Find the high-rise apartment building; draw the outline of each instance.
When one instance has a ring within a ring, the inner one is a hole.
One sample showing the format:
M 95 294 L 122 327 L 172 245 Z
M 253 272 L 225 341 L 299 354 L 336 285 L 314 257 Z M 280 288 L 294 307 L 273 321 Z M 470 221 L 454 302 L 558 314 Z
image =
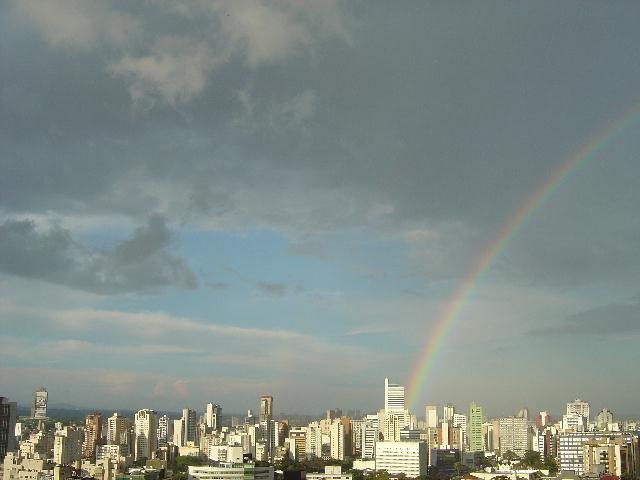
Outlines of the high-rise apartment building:
M 522 457 L 526 451 L 531 449 L 530 444 L 530 437 L 528 433 L 528 420 L 521 417 L 507 417 L 498 419 L 499 431 L 499 451 L 502 456 L 507 451 L 511 451 Z
M 451 404 L 445 404 L 443 407 L 443 422 L 445 422 L 452 423 L 454 414 L 455 414 L 455 407 Z
M 375 446 L 378 439 L 379 423 L 379 416 L 374 414 L 373 415 L 369 414 L 363 420 L 361 428 L 361 453 L 362 459 L 371 459 L 375 458 Z
M 10 402 L 6 397 L 0 397 L 0 464 L 8 452 L 13 451 L 16 447 L 15 431 L 16 421 L 16 414 L 17 404 L 14 402 Z
M 623 437 L 625 435 L 609 433 L 608 435 L 601 432 L 565 432 L 558 435 L 558 457 L 560 469 L 564 471 L 572 471 L 579 476 L 585 473 L 585 451 L 588 453 L 587 447 L 589 443 L 598 442 L 606 442 L 606 438 L 612 440 Z
M 566 406 L 566 415 L 574 414 L 578 414 L 586 418 L 588 422 L 590 415 L 590 408 L 589 403 L 582 400 L 578 398 L 571 402 L 568 402 Z
M 426 405 L 425 408 L 425 414 L 426 428 L 438 428 L 438 422 L 437 407 L 432 405 Z
M 598 413 L 596 417 L 596 425 L 598 430 L 604 431 L 609 429 L 609 427 L 613 422 L 613 413 L 609 410 L 605 408 Z
M 383 428 L 382 430 L 384 441 L 389 442 L 400 442 L 400 432 L 406 425 L 404 412 L 397 411 L 385 412 L 383 423 Z
M 122 455 L 128 455 L 132 450 L 130 430 L 130 419 L 115 412 L 112 416 L 107 419 L 107 445 L 119 445 L 121 448 Z
M 172 439 L 173 429 L 173 423 L 165 413 L 158 418 L 158 427 L 157 431 L 158 445 L 160 447 L 166 446 Z
M 342 460 L 351 455 L 352 448 L 351 441 L 351 425 L 349 417 L 342 417 L 331 420 L 330 435 L 330 455 L 332 459 Z
M 185 419 L 182 418 L 173 420 L 173 444 L 179 447 L 187 445 L 184 438 L 184 434 L 185 430 L 184 425 L 184 420 Z
M 578 413 L 573 412 L 568 414 L 563 415 L 562 420 L 562 432 L 579 432 L 587 430 L 587 418 L 582 415 Z
M 134 455 L 136 461 L 144 458 L 152 459 L 154 454 L 157 449 L 157 412 L 150 409 L 141 409 L 135 415 L 134 423 L 135 429 L 135 434 Z
M 259 421 L 260 423 L 272 420 L 273 416 L 273 397 L 270 395 L 262 395 L 260 398 L 260 410 Z
M 405 412 L 405 387 L 397 384 L 390 383 L 388 378 L 385 378 L 385 413 L 396 412 Z
M 218 430 L 220 427 L 220 420 L 221 416 L 222 408 L 221 406 L 213 403 L 208 403 L 206 407 L 205 421 L 207 428 L 214 430 Z
M 95 460 L 96 445 L 101 444 L 102 426 L 102 415 L 98 412 L 94 412 L 86 416 L 85 421 L 85 432 L 83 446 L 83 457 Z
M 182 410 L 182 428 L 184 429 L 182 434 L 182 438 L 185 445 L 189 442 L 196 443 L 197 439 L 197 416 L 196 411 L 191 409 L 186 408 Z
M 66 426 L 61 430 L 57 431 L 54 438 L 53 457 L 54 463 L 58 465 L 67 465 L 77 461 L 81 460 L 84 434 L 83 430 L 80 428 L 70 426 Z
M 363 419 L 350 419 L 351 427 L 351 440 L 352 450 L 349 456 L 353 458 L 361 457 L 361 453 L 362 439 L 361 437 L 362 433 L 362 426 L 364 422 Z
M 32 396 L 31 413 L 31 417 L 34 418 L 42 419 L 47 417 L 47 413 L 48 393 L 45 387 L 40 387 L 34 391 Z
M 294 460 L 298 460 L 306 458 L 306 445 L 307 427 L 295 427 L 290 430 L 289 435 L 289 439 L 290 453 Z
M 547 411 L 540 411 L 535 417 L 534 421 L 535 427 L 540 428 L 548 425 L 551 423 L 551 419 Z
M 469 451 L 474 452 L 484 450 L 483 439 L 483 412 L 482 407 L 473 402 L 472 402 L 469 407 L 468 437 Z

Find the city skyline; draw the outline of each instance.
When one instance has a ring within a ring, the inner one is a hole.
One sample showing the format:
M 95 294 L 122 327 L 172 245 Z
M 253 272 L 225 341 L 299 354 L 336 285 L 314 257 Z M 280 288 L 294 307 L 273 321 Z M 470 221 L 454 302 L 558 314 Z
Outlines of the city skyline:
M 401 385 L 414 413 L 429 405 L 476 403 L 506 414 L 526 406 L 551 410 L 578 396 L 624 415 L 633 415 L 640 390 L 635 366 L 640 330 L 640 258 L 637 254 L 640 163 L 640 65 L 638 57 L 640 5 L 543 1 L 519 6 L 508 2 L 407 2 L 402 8 L 387 2 L 185 2 L 172 6 L 159 2 L 9 0 L 0 5 L 1 72 L 0 131 L 0 381 L 8 397 L 27 405 L 36 387 L 45 385 L 50 401 L 81 406 L 173 410 L 214 401 L 226 411 L 255 408 L 253 399 L 267 391 L 275 397 L 277 412 L 315 413 L 331 407 L 377 409 L 382 377 Z

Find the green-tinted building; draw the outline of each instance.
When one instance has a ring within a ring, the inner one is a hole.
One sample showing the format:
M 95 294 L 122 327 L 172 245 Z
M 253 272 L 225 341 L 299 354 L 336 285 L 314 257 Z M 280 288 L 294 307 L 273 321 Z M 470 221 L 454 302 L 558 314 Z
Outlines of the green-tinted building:
M 469 451 L 473 452 L 478 451 L 484 451 L 483 440 L 483 412 L 482 407 L 472 402 L 469 407 L 468 437 L 469 441 Z

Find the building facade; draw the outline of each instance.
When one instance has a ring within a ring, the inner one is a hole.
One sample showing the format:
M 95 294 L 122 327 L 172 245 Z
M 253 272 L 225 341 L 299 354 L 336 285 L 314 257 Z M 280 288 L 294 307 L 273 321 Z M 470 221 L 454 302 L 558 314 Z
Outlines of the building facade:
M 376 466 L 376 470 L 385 470 L 391 475 L 405 474 L 408 477 L 416 477 L 426 475 L 428 466 L 428 459 L 427 444 L 423 442 L 385 442 L 376 442 L 376 453 L 375 458 Z

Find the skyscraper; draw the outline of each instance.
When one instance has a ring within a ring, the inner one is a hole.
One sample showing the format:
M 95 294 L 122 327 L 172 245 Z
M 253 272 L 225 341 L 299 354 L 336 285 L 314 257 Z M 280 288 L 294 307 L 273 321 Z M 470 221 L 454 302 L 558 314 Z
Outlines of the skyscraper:
M 390 383 L 388 378 L 385 378 L 385 413 L 396 412 L 405 412 L 405 387 L 397 384 Z
M 498 420 L 499 430 L 499 450 L 501 455 L 509 450 L 522 457 L 526 451 L 530 449 L 530 438 L 528 434 L 528 422 L 525 418 L 519 417 L 505 417 Z
M 270 395 L 262 395 L 260 398 L 260 410 L 259 421 L 260 423 L 272 420 L 273 416 L 273 397 Z
M 577 414 L 581 415 L 588 420 L 590 413 L 590 408 L 589 403 L 578 398 L 573 401 L 567 403 L 566 410 L 566 415 Z
M 57 431 L 54 438 L 53 457 L 54 463 L 61 465 L 67 465 L 80 460 L 82 456 L 83 436 L 84 434 L 81 428 L 70 426 L 66 426 L 61 430 Z
M 33 392 L 31 408 L 31 417 L 34 418 L 42 419 L 47 417 L 47 412 L 48 392 L 43 386 Z
M 17 406 L 15 402 L 9 402 L 7 398 L 3 397 L 0 397 L 0 462 L 2 462 L 7 452 L 15 450 L 16 444 L 15 435 L 16 415 Z
M 129 418 L 125 417 L 115 412 L 112 416 L 107 419 L 107 445 L 118 445 L 122 447 L 122 451 L 124 455 L 128 454 L 131 450 L 129 430 L 130 423 Z
M 97 445 L 101 444 L 102 424 L 102 415 L 97 411 L 86 416 L 85 421 L 85 432 L 83 446 L 83 452 L 82 454 L 84 458 L 90 458 L 95 460 L 95 453 Z
M 158 445 L 160 447 L 165 446 L 172 438 L 172 431 L 173 423 L 165 413 L 164 415 L 160 416 L 158 420 L 158 427 L 157 431 Z
M 613 423 L 613 413 L 605 408 L 598 413 L 596 417 L 596 423 L 598 430 L 608 430 L 609 425 Z
M 482 407 L 471 401 L 469 408 L 469 418 L 468 424 L 469 434 L 468 438 L 469 444 L 469 450 L 472 452 L 479 451 L 483 451 L 483 412 Z
M 220 419 L 222 407 L 216 404 L 208 403 L 206 407 L 205 421 L 207 428 L 215 430 L 219 429 L 220 425 Z
M 443 407 L 443 421 L 446 422 L 450 423 L 452 422 L 455 411 L 455 407 L 451 404 L 445 404 Z
M 135 460 L 139 460 L 143 458 L 151 459 L 157 448 L 157 412 L 149 409 L 141 409 L 135 415 L 135 439 L 134 452 Z
M 438 424 L 437 406 L 427 405 L 425 408 L 425 419 L 427 428 L 437 428 Z
M 197 439 L 197 424 L 196 411 L 186 408 L 182 412 L 182 423 L 183 431 L 182 438 L 185 445 L 189 442 L 195 443 Z

